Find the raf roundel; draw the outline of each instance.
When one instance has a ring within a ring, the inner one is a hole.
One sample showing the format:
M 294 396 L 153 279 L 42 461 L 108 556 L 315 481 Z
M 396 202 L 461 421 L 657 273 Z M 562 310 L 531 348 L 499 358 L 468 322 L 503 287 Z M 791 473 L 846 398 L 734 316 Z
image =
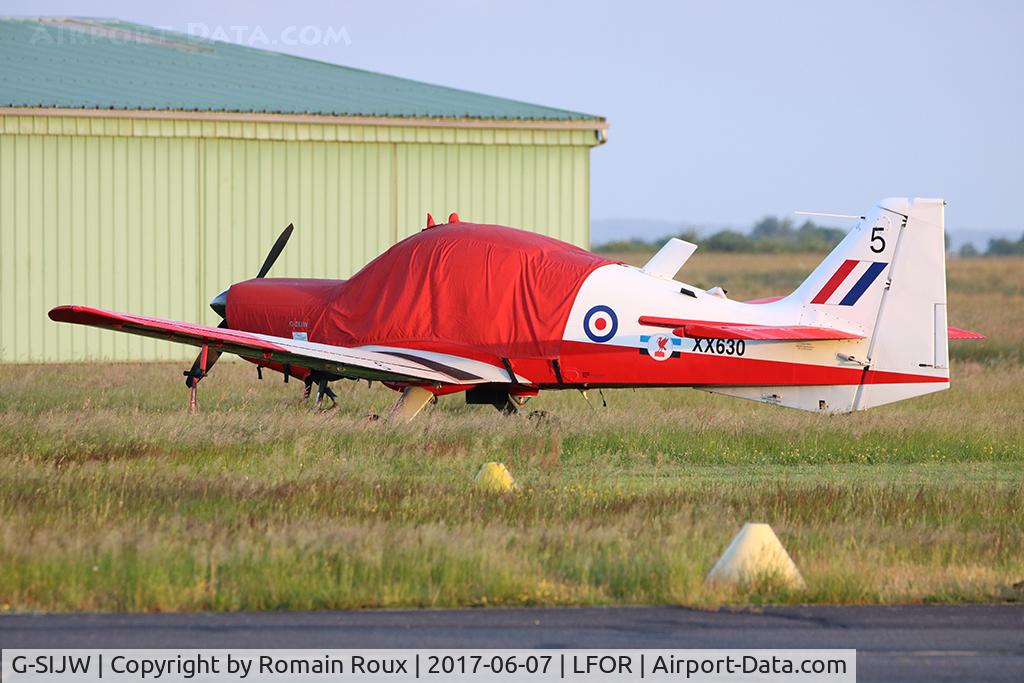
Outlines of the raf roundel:
M 606 342 L 612 339 L 617 331 L 618 323 L 616 314 L 610 307 L 603 305 L 593 306 L 586 314 L 583 323 L 584 331 L 589 339 L 598 343 Z

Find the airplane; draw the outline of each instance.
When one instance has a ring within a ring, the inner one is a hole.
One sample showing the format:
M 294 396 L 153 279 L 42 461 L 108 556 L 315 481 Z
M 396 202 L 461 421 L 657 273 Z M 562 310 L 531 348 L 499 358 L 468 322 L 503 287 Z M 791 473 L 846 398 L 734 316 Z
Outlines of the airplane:
M 949 388 L 948 340 L 985 337 L 947 325 L 943 199 L 893 198 L 881 201 L 790 295 L 746 302 L 730 300 L 720 286 L 706 291 L 673 279 L 698 247 L 674 237 L 641 268 L 627 265 L 546 236 L 509 227 L 463 222 L 453 213 L 444 225 L 427 216 L 427 227 L 390 247 L 349 279 L 266 278 L 293 231 L 291 224 L 281 234 L 255 278 L 231 285 L 209 303 L 222 322 L 210 326 L 74 305 L 55 307 L 48 315 L 54 321 L 93 326 L 201 347 L 192 368 L 185 373 L 193 413 L 197 404 L 197 387 L 223 352 L 254 362 L 261 380 L 264 368 L 303 380 L 305 397 L 317 386 L 317 408 L 336 397 L 328 384 L 341 379 L 378 381 L 400 393 L 387 416 L 393 421 L 406 422 L 437 397 L 462 392 L 467 402 L 513 412 L 541 391 L 641 387 L 686 387 L 814 412 L 850 413 Z

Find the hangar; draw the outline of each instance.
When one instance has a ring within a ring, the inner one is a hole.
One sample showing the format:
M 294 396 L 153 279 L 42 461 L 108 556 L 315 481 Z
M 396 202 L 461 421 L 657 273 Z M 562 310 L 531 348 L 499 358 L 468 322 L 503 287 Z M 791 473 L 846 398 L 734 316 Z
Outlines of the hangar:
M 393 243 L 421 228 L 427 211 L 441 218 L 454 211 L 475 222 L 516 225 L 586 247 L 589 234 L 589 152 L 606 139 L 607 124 L 602 117 L 488 96 L 118 21 L 74 18 L 0 18 L 0 330 L 0 362 L 190 359 L 193 350 L 151 340 L 50 323 L 45 312 L 54 305 L 72 302 L 187 321 L 216 323 L 206 302 L 229 284 L 252 276 L 282 227 L 293 221 L 298 231 L 273 272 L 278 276 L 347 277 Z

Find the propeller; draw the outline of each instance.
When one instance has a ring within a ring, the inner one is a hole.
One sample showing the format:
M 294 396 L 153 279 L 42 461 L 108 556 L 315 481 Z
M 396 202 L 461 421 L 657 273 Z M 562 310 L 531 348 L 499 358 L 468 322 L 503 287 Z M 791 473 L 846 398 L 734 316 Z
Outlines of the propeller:
M 293 224 L 289 224 L 280 235 L 271 249 L 261 268 L 256 276 L 257 279 L 264 278 L 276 261 L 285 247 L 293 231 Z
M 201 378 L 206 375 L 220 356 L 221 352 L 211 349 L 207 349 L 204 369 L 203 364 L 203 351 L 199 354 L 189 370 L 184 372 L 186 386 L 192 390 Z M 256 277 L 258 279 L 264 278 L 277 260 L 285 247 L 294 229 L 293 224 L 289 224 L 278 237 L 268 254 Z M 223 329 L 228 329 L 228 324 L 226 319 L 227 289 L 212 299 L 209 306 L 223 318 L 217 327 Z

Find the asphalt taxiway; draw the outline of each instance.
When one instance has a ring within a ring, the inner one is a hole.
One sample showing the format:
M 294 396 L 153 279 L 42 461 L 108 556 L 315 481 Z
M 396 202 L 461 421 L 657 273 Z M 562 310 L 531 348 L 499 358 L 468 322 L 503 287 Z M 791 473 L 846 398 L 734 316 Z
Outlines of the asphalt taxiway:
M 0 648 L 161 648 L 747 648 L 857 648 L 859 681 L 1024 681 L 1024 605 L 1008 605 L 820 606 L 708 611 L 671 607 L 531 609 L 407 610 L 259 613 L 0 615 Z

